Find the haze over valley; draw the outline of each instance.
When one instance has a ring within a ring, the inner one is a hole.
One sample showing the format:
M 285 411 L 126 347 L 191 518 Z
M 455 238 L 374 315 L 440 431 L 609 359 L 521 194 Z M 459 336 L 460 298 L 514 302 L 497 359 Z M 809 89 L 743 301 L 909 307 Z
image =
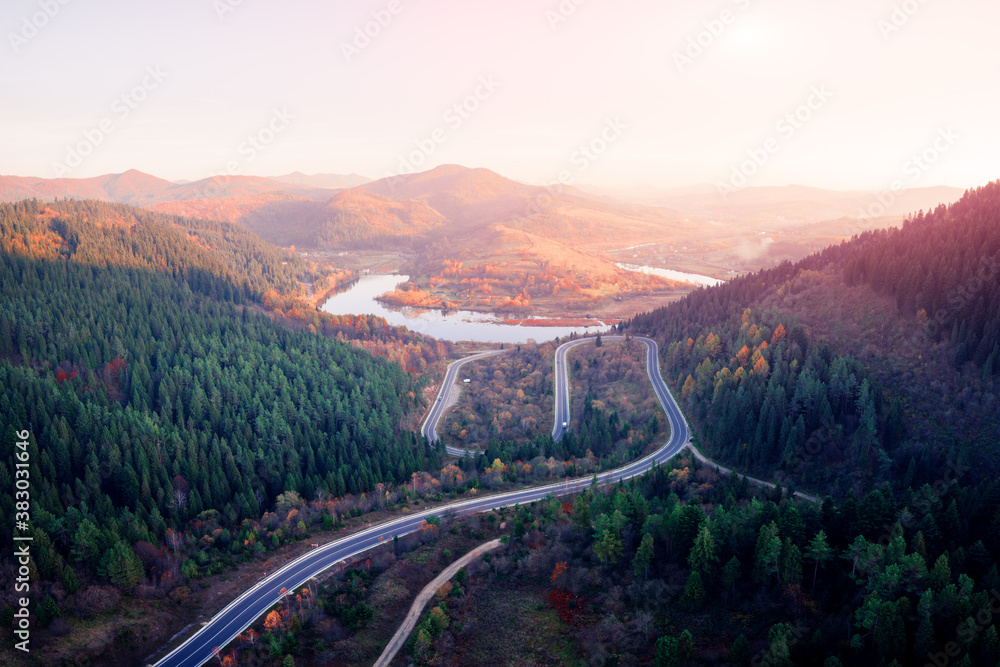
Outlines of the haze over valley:
M 868 230 L 900 225 L 904 215 L 950 203 L 962 195 L 958 189 L 938 187 L 895 192 L 890 207 L 881 206 L 878 192 L 840 192 L 795 186 L 751 188 L 724 200 L 709 186 L 678 191 L 609 194 L 566 187 L 524 185 L 485 169 L 446 165 L 426 172 L 371 181 L 361 176 L 291 174 L 279 177 L 223 176 L 177 184 L 136 171 L 87 179 L 36 179 L 4 176 L 0 184 L 0 200 L 86 198 L 124 203 L 171 215 L 237 223 L 269 242 L 350 271 L 397 271 L 411 277 L 402 287 L 385 296 L 386 303 L 398 306 L 468 310 L 548 318 L 591 316 L 616 320 L 680 297 L 699 283 L 668 279 L 621 268 L 643 266 L 726 279 L 808 254 Z

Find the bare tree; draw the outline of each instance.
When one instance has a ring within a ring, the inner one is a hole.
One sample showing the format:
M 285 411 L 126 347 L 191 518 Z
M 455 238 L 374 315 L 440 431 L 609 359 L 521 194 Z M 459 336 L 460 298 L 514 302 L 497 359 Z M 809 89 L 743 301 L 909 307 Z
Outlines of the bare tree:
M 174 488 L 169 505 L 170 508 L 180 510 L 187 505 L 188 492 L 178 488 Z

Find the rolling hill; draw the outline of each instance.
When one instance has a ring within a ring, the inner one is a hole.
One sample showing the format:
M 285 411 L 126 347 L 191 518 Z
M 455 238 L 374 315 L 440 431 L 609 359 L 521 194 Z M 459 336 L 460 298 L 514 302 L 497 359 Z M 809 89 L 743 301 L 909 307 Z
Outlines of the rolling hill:
M 800 186 L 748 188 L 721 199 L 713 189 L 697 187 L 665 191 L 650 187 L 624 193 L 588 192 L 570 186 L 540 187 L 517 182 L 488 170 L 446 165 L 424 172 L 369 181 L 359 176 L 289 174 L 271 179 L 252 176 L 219 176 L 189 183 L 172 183 L 135 171 L 87 179 L 38 179 L 10 177 L 0 178 L 0 199 L 83 197 L 128 203 L 168 214 L 241 224 L 274 245 L 316 252 L 349 251 L 347 261 L 356 261 L 356 251 L 380 255 L 412 277 L 403 300 L 489 310 L 492 304 L 530 301 L 527 313 L 562 315 L 569 311 L 622 317 L 635 314 L 634 298 L 654 299 L 651 306 L 666 303 L 693 288 L 637 278 L 614 263 L 641 264 L 726 278 L 791 260 L 864 232 L 900 224 L 904 214 L 955 201 L 959 192 L 949 188 L 928 188 L 898 192 L 882 215 L 868 219 L 859 216 L 878 200 L 878 193 L 830 191 Z M 484 242 L 502 237 L 502 252 Z M 486 275 L 490 273 L 506 273 L 501 280 Z M 567 288 L 578 296 L 566 300 Z M 562 273 L 556 281 L 545 273 Z
M 870 231 L 810 256 L 699 291 L 674 304 L 636 317 L 624 330 L 656 337 L 661 343 L 661 367 L 692 428 L 693 442 L 719 463 L 787 485 L 789 494 L 769 510 L 752 500 L 743 520 L 736 489 L 746 481 L 733 474 L 721 483 L 712 466 L 683 461 L 666 479 L 692 479 L 686 500 L 694 513 L 705 511 L 713 537 L 721 524 L 730 536 L 712 544 L 743 545 L 743 553 L 729 561 L 737 580 L 742 566 L 754 565 L 745 598 L 728 592 L 701 612 L 706 621 L 750 608 L 772 616 L 759 630 L 761 655 L 775 655 L 775 636 L 812 614 L 818 628 L 783 646 L 781 664 L 809 665 L 946 664 L 938 648 L 952 641 L 972 610 L 1000 588 L 997 560 L 1000 549 L 1000 252 L 1000 181 L 966 193 L 959 201 L 912 217 L 900 228 Z M 1000 655 L 997 628 L 979 624 L 981 641 L 952 646 L 956 665 L 993 665 Z M 824 590 L 801 578 L 802 555 L 822 578 L 821 559 L 831 546 L 836 580 Z M 769 530 L 775 535 L 776 587 L 769 590 L 761 565 Z M 795 506 L 790 493 L 798 487 L 824 499 Z M 730 664 L 757 664 L 750 650 L 730 653 Z M 686 492 L 671 481 L 660 493 L 683 499 Z M 703 649 L 700 664 L 716 663 L 715 655 Z M 961 588 L 970 600 L 952 604 Z M 687 557 L 695 572 L 701 555 Z M 705 502 L 717 483 L 716 501 Z M 691 599 L 690 577 L 683 596 Z
M 63 198 L 97 200 L 140 206 L 167 215 L 209 220 L 221 223 L 233 223 L 261 211 L 255 219 L 267 219 L 273 210 L 280 211 L 277 229 L 267 240 L 282 245 L 312 245 L 312 235 L 300 240 L 292 231 L 289 242 L 287 228 L 304 220 L 311 222 L 324 205 L 338 190 L 332 186 L 362 183 L 369 179 L 355 175 L 343 177 L 331 174 L 308 176 L 296 173 L 273 180 L 254 176 L 228 175 L 216 176 L 191 182 L 174 183 L 134 170 L 122 173 L 83 179 L 46 179 L 10 176 L 0 177 L 0 203 L 34 199 L 48 202 Z
M 396 200 L 362 189 L 351 189 L 339 193 L 326 202 L 278 199 L 240 216 L 239 222 L 263 237 L 278 245 L 302 248 L 391 248 L 409 244 L 419 236 L 444 225 L 447 221 L 443 215 L 423 202 L 416 200 Z
M 0 176 L 0 202 L 11 202 L 34 198 L 47 201 L 59 198 L 96 199 L 142 206 L 153 206 L 172 202 L 209 201 L 222 208 L 230 207 L 231 211 L 228 215 L 209 211 L 209 218 L 233 220 L 244 213 L 227 200 L 250 199 L 267 195 L 274 198 L 318 199 L 324 201 L 348 185 L 368 181 L 363 177 L 354 175 L 341 177 L 333 174 L 311 176 L 293 174 L 275 179 L 243 175 L 220 175 L 189 182 L 173 183 L 133 169 L 120 174 L 111 174 L 89 178 L 48 179 L 16 176 Z M 270 200 L 258 200 L 258 207 Z
M 14 204 L 0 204 L 0 251 L 46 260 L 66 260 L 102 268 L 124 268 L 160 272 L 185 279 L 195 288 L 217 297 L 224 293 L 231 299 L 261 301 L 268 292 L 294 298 L 306 298 L 305 282 L 327 290 L 351 277 L 349 273 L 313 263 L 285 250 L 272 246 L 241 226 L 234 223 L 168 215 L 127 205 L 93 200 L 74 201 L 60 200 L 46 204 L 35 199 Z
M 636 317 L 629 326 L 635 331 L 655 334 L 665 345 L 665 375 L 683 397 L 708 447 L 722 458 L 754 470 L 788 477 L 799 483 L 859 493 L 889 479 L 933 480 L 947 461 L 976 461 L 974 477 L 1000 468 L 1000 380 L 1000 181 L 967 193 L 959 202 L 911 218 L 902 228 L 872 231 L 798 261 L 735 279 L 726 284 L 697 292 L 677 303 Z
M 0 202 L 11 202 L 34 198 L 47 201 L 57 198 L 98 199 L 117 202 L 141 205 L 155 201 L 177 185 L 133 169 L 120 174 L 113 174 L 90 178 L 74 179 L 70 178 L 52 179 L 12 176 L 0 176 Z
M 0 484 L 14 489 L 17 462 L 31 473 L 31 524 L 15 534 L 15 494 L 0 493 L 0 545 L 9 552 L 18 539 L 31 539 L 32 618 L 39 632 L 31 650 L 48 655 L 40 664 L 62 662 L 53 652 L 64 649 L 70 662 L 135 666 L 187 624 L 194 613 L 187 583 L 223 572 L 293 541 L 300 521 L 284 507 L 289 498 L 305 512 L 305 502 L 350 494 L 383 497 L 386 484 L 404 485 L 415 472 L 441 468 L 439 451 L 407 427 L 422 384 L 396 361 L 409 357 L 424 367 L 440 359 L 438 344 L 364 316 L 336 318 L 289 301 L 279 309 L 268 307 L 270 289 L 296 285 L 306 261 L 266 244 L 232 222 L 204 225 L 106 201 L 0 204 L 0 428 Z M 256 532 L 275 512 L 290 521 L 286 539 Z M 143 638 L 126 644 L 115 639 L 135 619 L 141 619 Z M 4 641 L 0 664 L 18 664 L 12 644 Z M 64 615 L 75 620 L 56 632 L 49 622 Z M 9 614 L 11 597 L 0 597 L 0 614 Z

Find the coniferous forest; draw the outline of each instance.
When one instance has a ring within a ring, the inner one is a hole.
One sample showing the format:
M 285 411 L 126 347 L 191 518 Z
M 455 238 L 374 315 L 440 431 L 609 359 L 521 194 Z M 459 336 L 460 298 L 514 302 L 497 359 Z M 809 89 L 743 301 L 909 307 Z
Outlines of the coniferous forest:
M 710 451 L 751 471 L 777 471 L 790 481 L 839 496 L 851 489 L 860 493 L 890 479 L 905 486 L 934 479 L 948 460 L 971 464 L 975 480 L 987 479 L 1000 463 L 995 445 L 1000 435 L 997 409 L 1000 315 L 1000 226 L 996 222 L 1000 182 L 969 192 L 958 204 L 914 217 L 901 228 L 868 233 L 800 261 L 738 278 L 716 288 L 699 290 L 676 304 L 633 318 L 631 329 L 655 334 L 661 341 L 663 372 L 700 425 L 699 433 Z M 869 338 L 847 339 L 812 334 L 820 319 L 806 298 L 794 300 L 795 292 L 819 294 L 825 299 L 867 298 L 876 306 L 868 316 L 893 320 L 904 332 L 872 328 Z M 950 402 L 929 389 L 950 384 L 960 389 Z M 964 419 L 976 424 L 977 430 L 960 430 Z
M 916 216 L 901 229 L 867 233 L 798 262 L 744 276 L 631 320 L 619 328 L 659 339 L 662 371 L 690 422 L 698 448 L 729 467 L 780 482 L 786 490 L 762 491 L 685 457 L 633 484 L 513 510 L 505 548 L 425 622 L 407 649 L 416 662 L 434 664 L 475 638 L 472 604 L 488 607 L 496 590 L 540 591 L 569 634 L 578 659 L 605 664 L 915 664 L 955 641 L 957 664 L 995 664 L 1000 657 L 995 620 L 1000 524 L 998 361 L 1000 226 L 995 224 L 1000 184 L 990 184 L 949 207 Z M 92 202 L 28 202 L 0 207 L 0 431 L 4 434 L 0 483 L 11 485 L 17 429 L 29 428 L 35 550 L 31 569 L 46 591 L 32 609 L 46 627 L 67 612 L 81 616 L 114 608 L 119 594 L 185 603 L 194 582 L 303 539 L 312 527 L 335 528 L 344 518 L 411 498 L 399 486 L 412 482 L 413 496 L 440 498 L 448 478 L 452 494 L 535 477 L 522 462 L 594 461 L 609 465 L 639 456 L 659 429 L 656 416 L 634 429 L 593 394 L 606 385 L 595 358 L 571 364 L 584 396 L 569 436 L 554 444 L 541 421 L 531 436 L 495 429 L 480 455 L 447 467 L 443 452 L 406 428 L 423 408 L 421 371 L 451 349 L 371 318 L 341 319 L 313 312 L 299 298 L 301 286 L 337 274 L 267 245 L 241 228 Z M 262 628 L 263 644 L 231 648 L 232 655 L 253 661 L 319 655 L 365 626 L 338 601 L 350 587 L 351 610 L 370 609 L 368 592 L 350 585 L 379 575 L 365 569 L 316 593 L 325 610 Z M 506 396 L 501 380 L 521 381 L 546 364 L 534 345 L 486 361 L 470 374 Z M 14 498 L 0 498 L 0 531 L 13 535 Z M 831 315 L 815 304 L 836 301 L 848 334 L 826 325 Z M 643 379 L 641 368 L 603 350 L 625 377 Z M 508 405 L 483 401 L 477 409 L 512 421 Z M 532 385 L 542 401 L 551 389 L 551 371 Z M 816 502 L 792 497 L 797 490 L 816 495 Z M 872 325 L 874 311 L 890 323 Z
M 92 2 L 7 0 L 0 7 L 10 52 L 0 67 L 0 326 L 0 667 L 1000 667 L 1000 168 L 999 2 L 726 0 L 697 9 L 694 2 L 401 2 Z
M 932 339 L 947 339 L 954 350 L 953 362 L 957 367 L 969 361 L 986 375 L 1000 373 L 1000 290 L 995 289 L 1000 279 L 1000 180 L 968 192 L 963 199 L 949 207 L 941 206 L 931 213 L 918 215 L 901 228 L 865 234 L 844 262 L 844 277 L 852 284 L 866 283 L 894 298 L 899 310 L 907 314 L 916 314 Z
M 416 406 L 417 379 L 390 360 L 359 350 L 355 345 L 285 324 L 261 306 L 264 293 L 291 285 L 282 253 L 244 232 L 231 241 L 207 235 L 225 248 L 221 256 L 193 249 L 175 226 L 133 219 L 126 228 L 116 224 L 136 210 L 88 202 L 59 202 L 51 207 L 28 202 L 0 208 L 3 251 L 0 256 L 0 430 L 3 434 L 2 484 L 13 485 L 15 431 L 29 429 L 35 539 L 43 546 L 33 567 L 44 581 L 60 581 L 74 594 L 83 580 L 109 583 L 128 591 L 142 579 L 158 585 L 161 575 L 139 560 L 133 545 L 148 545 L 153 553 L 170 539 L 175 549 L 190 545 L 201 560 L 171 563 L 173 580 L 162 582 L 166 592 L 182 565 L 187 575 L 260 548 L 251 525 L 279 504 L 276 499 L 369 493 L 379 484 L 404 483 L 413 472 L 439 466 L 439 453 L 402 425 L 405 414 Z M 5 544 L 13 533 L 14 497 L 6 493 L 0 501 Z M 218 531 L 209 549 L 195 543 L 207 526 Z M 229 253 L 250 258 L 236 267 L 224 257 Z M 109 225 L 81 223 L 91 215 Z M 376 321 L 364 330 L 374 341 Z
M 997 334 L 1000 317 L 1000 224 L 1000 182 L 968 193 L 958 204 L 915 216 L 900 229 L 871 232 L 812 256 L 696 292 L 675 304 L 634 318 L 624 330 L 656 335 L 660 342 L 663 373 L 691 421 L 697 445 L 719 460 L 820 496 L 816 504 L 773 495 L 774 504 L 743 503 L 731 480 L 721 486 L 712 469 L 692 462 L 670 473 L 674 501 L 687 500 L 686 511 L 708 530 L 692 543 L 680 517 L 641 528 L 622 523 L 626 557 L 632 543 L 634 563 L 640 562 L 639 537 L 648 534 L 682 569 L 659 570 L 680 577 L 679 604 L 666 606 L 668 616 L 690 631 L 664 633 L 649 650 L 657 665 L 699 664 L 724 630 L 720 625 L 701 636 L 690 628 L 725 613 L 749 620 L 739 637 L 734 630 L 720 659 L 731 664 L 995 665 L 1000 658 L 997 626 L 1000 514 Z M 815 314 L 838 298 L 841 317 L 880 318 L 877 325 L 856 322 L 845 337 Z M 805 565 L 816 581 L 837 581 L 824 589 L 803 574 Z M 691 473 L 704 484 L 687 483 Z M 595 525 L 595 541 L 604 533 Z

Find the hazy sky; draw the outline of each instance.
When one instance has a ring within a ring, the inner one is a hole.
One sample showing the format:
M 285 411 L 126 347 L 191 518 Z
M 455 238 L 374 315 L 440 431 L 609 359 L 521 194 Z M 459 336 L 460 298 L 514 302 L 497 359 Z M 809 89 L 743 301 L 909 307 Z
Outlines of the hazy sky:
M 4 0 L 0 9 L 0 90 L 0 174 L 90 176 L 136 168 L 168 179 L 194 179 L 225 171 L 272 176 L 292 171 L 364 174 L 373 177 L 448 163 L 487 167 L 513 178 L 534 183 L 552 182 L 561 174 L 577 184 L 679 186 L 705 182 L 756 185 L 805 184 L 837 188 L 885 188 L 897 179 L 911 186 L 946 184 L 967 187 L 1000 178 L 1000 39 L 1000 2 L 980 0 L 721 0 L 705 2 L 662 0 L 328 0 Z

